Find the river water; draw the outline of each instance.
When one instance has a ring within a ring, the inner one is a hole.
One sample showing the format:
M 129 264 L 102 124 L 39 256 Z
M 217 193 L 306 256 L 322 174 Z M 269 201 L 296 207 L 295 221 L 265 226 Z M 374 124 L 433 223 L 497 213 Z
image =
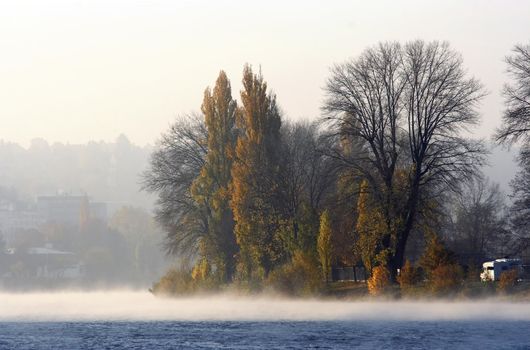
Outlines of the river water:
M 292 300 L 270 297 L 244 297 L 229 295 L 174 299 L 161 299 L 144 292 L 119 291 L 83 292 L 79 291 L 58 293 L 26 293 L 20 294 L 0 293 L 0 349 L 267 349 L 455 349 L 530 349 L 530 304 L 502 302 L 497 300 L 474 302 L 411 301 L 405 302 L 381 301 L 360 302 L 305 300 Z

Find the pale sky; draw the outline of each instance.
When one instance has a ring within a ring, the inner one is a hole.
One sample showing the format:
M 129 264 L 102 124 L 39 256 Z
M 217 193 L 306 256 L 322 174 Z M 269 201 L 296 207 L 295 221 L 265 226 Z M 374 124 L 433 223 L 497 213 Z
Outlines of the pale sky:
M 0 139 L 28 145 L 31 139 L 41 137 L 51 142 L 85 143 L 89 140 L 114 140 L 122 132 L 139 145 L 152 144 L 178 115 L 199 110 L 205 87 L 213 84 L 220 70 L 224 68 L 232 82 L 234 97 L 239 95 L 242 67 L 247 62 L 261 69 L 287 117 L 293 119 L 316 119 L 324 95 L 322 90 L 331 65 L 356 56 L 364 49 L 380 41 L 424 39 L 449 41 L 454 49 L 462 53 L 465 65 L 471 74 L 481 80 L 489 92 L 482 105 L 483 123 L 476 133 L 480 137 L 489 137 L 499 122 L 503 106 L 500 91 L 507 78 L 503 60 L 515 43 L 530 43 L 530 1 L 424 1 L 150 1 L 0 0 Z

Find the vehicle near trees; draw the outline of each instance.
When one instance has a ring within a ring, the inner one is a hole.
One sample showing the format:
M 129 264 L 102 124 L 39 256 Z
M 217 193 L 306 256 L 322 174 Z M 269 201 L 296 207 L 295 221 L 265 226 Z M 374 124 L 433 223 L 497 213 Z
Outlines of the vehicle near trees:
M 511 270 L 517 270 L 519 277 L 522 273 L 522 263 L 521 259 L 508 259 L 505 258 L 501 259 L 497 259 L 492 261 L 484 262 L 483 265 L 483 270 L 480 275 L 481 281 L 499 281 L 502 273 L 507 272 Z

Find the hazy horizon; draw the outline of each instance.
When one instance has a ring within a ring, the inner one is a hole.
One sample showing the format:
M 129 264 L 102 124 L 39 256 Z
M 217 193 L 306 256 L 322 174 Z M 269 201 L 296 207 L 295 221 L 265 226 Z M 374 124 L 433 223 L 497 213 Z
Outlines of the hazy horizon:
M 212 85 L 220 69 L 224 69 L 231 80 L 234 96 L 238 97 L 242 69 L 245 62 L 260 67 L 287 118 L 313 120 L 319 116 L 324 84 L 330 66 L 357 55 L 364 49 L 381 41 L 397 40 L 403 42 L 420 38 L 426 40 L 447 40 L 457 52 L 461 52 L 468 72 L 481 80 L 489 93 L 480 105 L 484 123 L 477 129 L 476 136 L 488 139 L 499 124 L 503 103 L 500 91 L 507 79 L 503 59 L 515 44 L 528 42 L 530 28 L 527 24 L 530 3 L 494 1 L 443 2 L 421 1 L 335 2 L 320 6 L 322 2 L 284 3 L 249 4 L 241 1 L 227 1 L 214 3 L 185 1 L 176 3 L 167 1 L 136 2 L 70 1 L 55 0 L 44 3 L 35 0 L 0 4 L 0 44 L 3 54 L 0 58 L 0 72 L 4 80 L 0 90 L 0 112 L 5 140 L 28 146 L 32 138 L 41 137 L 51 142 L 78 144 L 93 140 L 112 141 L 123 132 L 133 143 L 143 146 L 152 143 L 179 115 L 199 110 L 204 89 Z

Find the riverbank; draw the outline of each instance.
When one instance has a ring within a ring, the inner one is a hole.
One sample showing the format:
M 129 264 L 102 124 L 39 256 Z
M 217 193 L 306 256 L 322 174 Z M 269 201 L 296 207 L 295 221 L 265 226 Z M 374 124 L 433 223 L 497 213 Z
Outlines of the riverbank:
M 235 283 L 221 286 L 191 286 L 178 279 L 171 279 L 156 283 L 150 291 L 157 296 L 178 298 L 180 297 L 195 296 L 222 293 L 244 296 L 274 295 L 279 297 L 308 299 L 319 298 L 331 300 L 359 301 L 385 299 L 392 300 L 413 300 L 417 299 L 426 300 L 450 300 L 461 301 L 495 299 L 509 301 L 530 302 L 530 281 L 526 280 L 518 282 L 508 288 L 503 286 L 499 282 L 463 281 L 453 288 L 444 290 L 433 290 L 431 285 L 426 281 L 420 282 L 402 289 L 399 284 L 390 284 L 376 296 L 370 294 L 368 286 L 366 282 L 342 281 L 319 284 L 310 289 L 303 290 L 287 288 L 278 289 L 273 286 L 266 285 L 259 289 L 250 289 L 248 285 L 243 285 Z

